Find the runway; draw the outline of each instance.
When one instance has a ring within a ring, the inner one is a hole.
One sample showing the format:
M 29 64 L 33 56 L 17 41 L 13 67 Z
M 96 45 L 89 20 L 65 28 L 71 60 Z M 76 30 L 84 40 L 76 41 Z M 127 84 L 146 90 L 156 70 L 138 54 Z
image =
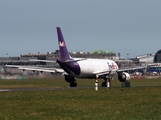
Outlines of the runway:
M 66 87 L 62 88 L 64 87 L 55 88 L 57 87 L 53 88 L 55 87 L 51 88 L 47 88 L 43 87 L 45 88 L 14 88 L 4 89 L 0 89 L 0 92 L 16 92 L 20 91 L 18 92 L 25 91 L 48 91 L 63 90 L 69 90 L 84 89 L 91 89 L 95 90 L 95 87 Z M 130 87 L 124 87 L 125 88 L 129 88 L 144 87 L 154 87 L 161 86 L 161 85 L 134 85 Z M 112 86 L 108 88 L 110 89 L 121 88 L 119 89 L 123 88 L 120 86 Z M 104 88 L 106 89 L 107 87 L 102 87 Z M 99 88 L 103 88 L 101 87 L 99 87 Z

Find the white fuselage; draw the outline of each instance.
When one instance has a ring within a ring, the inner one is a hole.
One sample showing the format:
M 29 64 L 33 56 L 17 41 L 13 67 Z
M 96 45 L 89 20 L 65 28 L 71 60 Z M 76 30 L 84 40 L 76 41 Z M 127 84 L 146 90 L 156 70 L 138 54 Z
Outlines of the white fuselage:
M 86 60 L 78 61 L 78 63 L 80 67 L 80 72 L 81 70 L 79 77 L 90 77 L 96 74 L 102 73 L 105 72 L 108 74 L 112 75 L 114 73 L 110 71 L 115 71 L 116 74 L 116 71 L 118 68 L 117 64 L 113 61 L 108 59 L 88 59 Z

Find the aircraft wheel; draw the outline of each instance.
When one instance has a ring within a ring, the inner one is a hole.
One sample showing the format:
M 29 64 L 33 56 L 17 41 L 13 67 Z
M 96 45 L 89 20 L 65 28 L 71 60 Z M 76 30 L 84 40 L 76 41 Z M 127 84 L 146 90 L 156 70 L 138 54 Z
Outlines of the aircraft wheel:
M 70 87 L 77 87 L 77 83 L 70 83 Z
M 106 87 L 106 82 L 102 82 L 102 87 Z

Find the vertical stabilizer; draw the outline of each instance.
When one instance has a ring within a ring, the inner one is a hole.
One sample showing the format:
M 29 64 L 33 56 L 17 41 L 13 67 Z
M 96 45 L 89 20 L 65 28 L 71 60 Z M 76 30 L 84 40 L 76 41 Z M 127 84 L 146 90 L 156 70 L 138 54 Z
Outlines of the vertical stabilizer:
M 61 59 L 65 60 L 70 58 L 66 45 L 64 40 L 63 35 L 61 31 L 61 28 L 59 27 L 57 27 L 58 43 L 60 51 L 60 55 Z

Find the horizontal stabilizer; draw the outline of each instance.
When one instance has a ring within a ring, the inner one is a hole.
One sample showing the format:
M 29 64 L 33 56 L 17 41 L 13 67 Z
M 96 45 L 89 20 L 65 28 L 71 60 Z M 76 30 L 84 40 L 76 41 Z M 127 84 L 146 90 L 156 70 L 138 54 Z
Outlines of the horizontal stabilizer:
M 56 63 L 56 61 L 49 60 L 45 60 L 33 59 L 29 59 L 29 61 L 41 62 L 45 62 Z
M 75 62 L 79 61 L 88 60 L 85 58 L 81 59 L 74 60 L 70 59 L 63 62 L 66 63 Z

